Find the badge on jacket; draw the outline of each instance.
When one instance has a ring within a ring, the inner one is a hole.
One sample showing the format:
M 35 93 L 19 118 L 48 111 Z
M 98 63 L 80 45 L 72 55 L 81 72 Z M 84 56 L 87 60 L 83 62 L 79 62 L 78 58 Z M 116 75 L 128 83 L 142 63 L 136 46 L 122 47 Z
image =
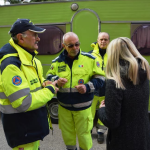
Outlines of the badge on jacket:
M 84 80 L 83 79 L 79 79 L 78 83 L 79 85 L 84 83 Z
M 100 63 L 97 61 L 96 63 L 97 67 L 100 67 Z
M 12 82 L 15 86 L 19 86 L 22 82 L 22 80 L 20 76 L 15 76 L 12 78 Z

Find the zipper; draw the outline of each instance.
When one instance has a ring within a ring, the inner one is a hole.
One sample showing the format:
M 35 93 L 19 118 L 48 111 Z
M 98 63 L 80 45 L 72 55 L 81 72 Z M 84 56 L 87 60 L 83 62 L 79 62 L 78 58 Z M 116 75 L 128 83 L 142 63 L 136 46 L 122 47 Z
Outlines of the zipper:
M 102 71 L 104 68 L 104 55 L 102 58 Z
M 39 77 L 37 66 L 35 59 L 34 62 L 36 67 L 34 67 L 36 70 L 38 78 L 41 84 L 42 84 L 42 83 Z
M 103 58 L 102 65 L 102 71 L 104 68 L 103 69 L 104 66 L 104 60 Z

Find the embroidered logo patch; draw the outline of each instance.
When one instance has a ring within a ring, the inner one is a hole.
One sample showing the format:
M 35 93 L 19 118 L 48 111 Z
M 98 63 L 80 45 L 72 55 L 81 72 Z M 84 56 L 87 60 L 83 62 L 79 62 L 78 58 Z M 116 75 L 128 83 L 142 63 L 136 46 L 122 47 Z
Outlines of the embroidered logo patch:
M 12 83 L 17 86 L 21 84 L 22 82 L 22 81 L 21 77 L 17 76 L 14 76 L 12 79 Z
M 78 82 L 78 84 L 83 84 L 84 82 L 83 78 L 82 80 L 81 78 Z
M 100 63 L 97 61 L 96 63 L 97 67 L 100 67 Z
M 83 67 L 83 65 L 79 65 L 79 67 Z
M 61 72 L 66 71 L 66 65 L 64 66 L 58 66 L 58 72 Z
M 31 85 L 33 85 L 33 84 L 38 82 L 38 79 L 36 78 L 31 80 L 30 81 Z

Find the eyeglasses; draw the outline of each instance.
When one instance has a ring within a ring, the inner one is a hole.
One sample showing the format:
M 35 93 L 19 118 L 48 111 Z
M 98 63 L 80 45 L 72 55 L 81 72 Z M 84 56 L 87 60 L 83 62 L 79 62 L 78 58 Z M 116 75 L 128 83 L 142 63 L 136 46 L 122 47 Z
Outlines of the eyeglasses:
M 33 37 L 37 38 L 38 36 L 38 34 L 37 33 L 29 34 L 28 34 L 24 32 L 22 33 L 21 33 L 25 38 L 27 35 L 31 35 Z
M 63 44 L 69 48 L 73 48 L 75 46 L 76 47 L 80 46 L 80 43 L 78 43 L 67 45 L 65 43 Z

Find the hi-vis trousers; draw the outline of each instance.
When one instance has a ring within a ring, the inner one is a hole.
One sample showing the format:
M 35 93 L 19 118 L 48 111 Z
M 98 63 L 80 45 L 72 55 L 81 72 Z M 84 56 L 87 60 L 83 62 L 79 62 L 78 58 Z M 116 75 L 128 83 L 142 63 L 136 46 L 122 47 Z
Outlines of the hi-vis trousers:
M 66 109 L 59 105 L 58 113 L 59 117 L 59 127 L 61 130 L 63 139 L 65 144 L 67 148 L 67 149 L 71 150 L 75 150 L 76 148 L 76 134 L 78 138 L 78 142 L 79 144 L 80 150 L 92 150 L 92 143 L 91 130 L 93 126 L 93 120 L 91 111 L 91 107 L 84 110 L 78 111 L 71 111 Z
M 30 143 L 17 146 L 18 147 L 13 148 L 13 150 L 38 150 L 39 145 L 39 141 L 35 141 L 35 142 Z
M 103 97 L 94 96 L 94 98 L 92 102 L 91 110 L 93 119 L 95 118 L 96 110 L 99 109 L 99 108 L 101 101 L 105 99 L 104 95 Z M 97 130 L 100 129 L 100 132 L 105 133 L 105 132 L 107 129 L 101 121 L 101 120 L 98 119 L 96 126 Z

